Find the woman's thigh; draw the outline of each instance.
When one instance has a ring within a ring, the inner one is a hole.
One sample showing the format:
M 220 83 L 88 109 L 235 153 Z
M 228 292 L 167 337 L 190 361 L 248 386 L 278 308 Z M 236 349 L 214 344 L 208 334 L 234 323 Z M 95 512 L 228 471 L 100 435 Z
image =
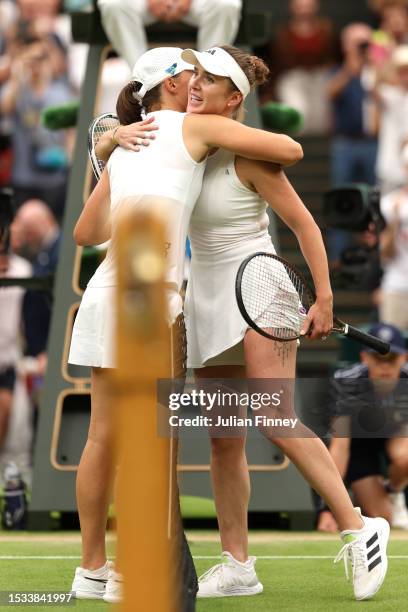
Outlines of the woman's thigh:
M 248 330 L 244 339 L 244 347 L 246 367 L 246 373 L 248 378 L 269 378 L 294 379 L 296 370 L 297 341 L 284 342 L 271 340 L 262 336 L 253 330 Z
M 99 441 L 106 442 L 114 440 L 115 432 L 114 403 L 111 389 L 110 376 L 109 370 L 105 368 L 92 368 L 91 379 L 91 416 L 88 437 L 95 441 Z

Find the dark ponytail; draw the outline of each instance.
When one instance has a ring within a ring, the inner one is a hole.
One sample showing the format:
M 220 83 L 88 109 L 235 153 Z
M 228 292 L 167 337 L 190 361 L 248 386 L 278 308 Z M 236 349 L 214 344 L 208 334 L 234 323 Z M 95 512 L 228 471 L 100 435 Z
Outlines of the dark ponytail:
M 143 99 L 143 103 L 135 96 L 142 86 L 141 83 L 134 81 L 130 81 L 120 92 L 117 100 L 116 109 L 116 113 L 119 119 L 121 125 L 128 125 L 132 123 L 141 121 L 143 112 L 149 113 L 153 105 L 160 105 L 161 101 L 161 83 L 146 93 Z

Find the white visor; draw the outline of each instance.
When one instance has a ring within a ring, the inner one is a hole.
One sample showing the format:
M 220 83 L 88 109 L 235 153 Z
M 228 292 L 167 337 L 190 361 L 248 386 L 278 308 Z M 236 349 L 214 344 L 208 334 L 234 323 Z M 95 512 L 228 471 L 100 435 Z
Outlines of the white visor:
M 139 82 L 143 85 L 137 93 L 137 97 L 142 100 L 145 94 L 167 78 L 174 76 L 185 70 L 193 71 L 193 66 L 185 62 L 181 57 L 182 49 L 173 47 L 158 47 L 145 52 L 136 63 L 132 72 L 132 80 Z
M 182 59 L 187 62 L 196 66 L 200 64 L 204 70 L 211 74 L 230 78 L 242 94 L 245 99 L 250 92 L 250 84 L 245 74 L 238 64 L 228 52 L 218 47 L 213 47 L 203 52 L 199 52 L 192 49 L 184 50 L 181 55 Z

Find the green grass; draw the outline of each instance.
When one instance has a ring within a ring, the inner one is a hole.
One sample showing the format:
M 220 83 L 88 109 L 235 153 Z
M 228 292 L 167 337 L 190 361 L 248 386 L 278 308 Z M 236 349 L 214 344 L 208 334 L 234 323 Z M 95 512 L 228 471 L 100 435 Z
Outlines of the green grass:
M 192 496 L 180 496 L 181 513 L 183 518 L 196 519 L 215 519 L 216 515 L 215 502 L 211 499 Z
M 382 590 L 369 602 L 357 602 L 353 600 L 351 585 L 346 581 L 342 564 L 334 566 L 332 560 L 339 550 L 339 542 L 331 537 L 296 534 L 271 533 L 260 536 L 254 534 L 251 553 L 261 557 L 281 556 L 287 558 L 273 559 L 257 559 L 258 576 L 264 585 L 264 594 L 255 597 L 202 600 L 197 603 L 197 612 L 262 612 L 272 610 L 283 612 L 333 612 L 368 607 L 370 612 L 408 609 L 408 540 L 396 532 L 392 535 L 389 551 L 390 556 L 407 556 L 405 559 L 390 559 L 388 576 Z M 43 590 L 54 591 L 69 590 L 74 570 L 78 563 L 79 559 L 22 559 L 23 556 L 41 556 L 56 555 L 64 557 L 80 555 L 80 544 L 77 536 L 73 541 L 72 534 L 47 533 L 47 541 L 38 541 L 39 535 L 22 534 L 23 540 L 16 541 L 16 535 L 2 532 L 0 540 L 0 590 L 17 591 Z M 188 535 L 194 557 L 219 556 L 219 544 L 215 541 L 207 542 L 199 541 L 209 532 L 195 532 Z M 75 611 L 89 610 L 100 611 L 109 609 L 105 603 L 92 601 L 77 601 Z M 202 573 L 216 563 L 218 559 L 196 558 L 197 572 Z M 294 559 L 287 556 L 329 556 L 331 559 Z M 36 606 L 35 611 L 60 610 L 64 608 Z M 13 610 L 17 607 L 1 606 L 1 611 Z M 3 556 L 15 556 L 19 558 L 8 560 Z M 113 545 L 109 544 L 110 554 L 114 554 Z M 135 610 L 144 610 L 139 604 Z

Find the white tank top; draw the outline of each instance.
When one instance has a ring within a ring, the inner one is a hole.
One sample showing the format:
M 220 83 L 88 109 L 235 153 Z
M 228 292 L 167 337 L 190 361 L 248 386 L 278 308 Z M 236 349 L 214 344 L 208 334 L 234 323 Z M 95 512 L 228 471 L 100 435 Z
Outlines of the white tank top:
M 231 355 L 227 351 L 242 341 L 248 327 L 238 308 L 235 295 L 235 277 L 240 264 L 248 256 L 258 251 L 275 252 L 268 230 L 269 218 L 266 212 L 267 204 L 259 195 L 246 187 L 237 176 L 235 169 L 235 154 L 220 150 L 208 158 L 202 190 L 191 217 L 189 234 L 192 252 L 192 257 L 185 304 L 187 335 L 188 366 L 195 368 L 202 367 L 207 363 L 215 365 L 223 364 L 244 365 L 242 345 L 237 354 Z M 220 356 L 222 360 L 218 363 L 209 361 Z
M 170 244 L 167 254 L 167 282 L 173 286 L 172 296 L 169 294 L 171 319 L 175 318 L 182 310 L 182 303 L 179 294 L 183 280 L 185 247 L 188 225 L 193 208 L 201 189 L 205 165 L 205 161 L 199 163 L 193 160 L 185 147 L 182 130 L 186 114 L 167 110 L 151 113 L 159 127 L 155 140 L 147 147 L 142 147 L 139 153 L 117 147 L 113 153 L 107 165 L 109 176 L 111 195 L 112 233 L 114 237 L 116 216 L 124 199 L 131 197 L 135 207 L 141 209 L 152 204 L 150 196 L 158 197 L 170 208 L 168 234 L 167 239 Z M 88 287 L 106 287 L 116 285 L 116 269 L 113 243 L 113 239 L 104 260 L 88 283 Z
M 247 238 L 252 239 L 265 234 L 269 225 L 269 218 L 266 212 L 267 206 L 266 202 L 256 193 L 247 188 L 240 180 L 235 169 L 235 154 L 221 149 L 208 158 L 202 189 L 191 217 L 189 235 L 194 256 L 214 258 L 223 250 L 234 246 L 238 246 L 237 241 L 241 243 Z

